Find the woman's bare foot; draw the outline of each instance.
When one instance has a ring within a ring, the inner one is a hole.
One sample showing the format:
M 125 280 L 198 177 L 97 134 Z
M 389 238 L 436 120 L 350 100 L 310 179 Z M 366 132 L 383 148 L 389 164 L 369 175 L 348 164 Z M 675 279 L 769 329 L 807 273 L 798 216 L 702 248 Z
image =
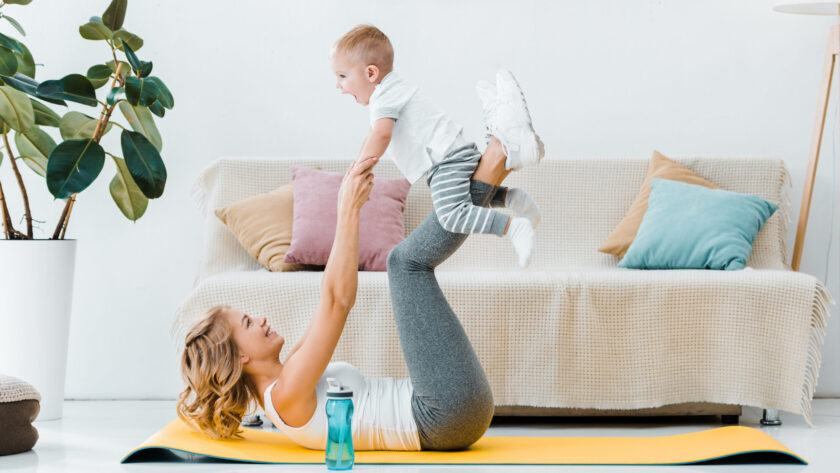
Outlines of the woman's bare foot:
M 498 187 L 503 181 L 512 171 L 505 169 L 506 157 L 500 142 L 495 136 L 491 136 L 486 149 L 472 177 L 473 180 L 478 180 Z

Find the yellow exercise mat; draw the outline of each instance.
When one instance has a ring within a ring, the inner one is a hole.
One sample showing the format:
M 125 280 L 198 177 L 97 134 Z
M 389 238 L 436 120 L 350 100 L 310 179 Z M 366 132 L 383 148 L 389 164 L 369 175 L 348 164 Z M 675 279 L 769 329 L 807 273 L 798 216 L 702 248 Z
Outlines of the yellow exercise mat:
M 807 464 L 807 462 L 769 435 L 756 429 L 742 426 L 728 426 L 691 433 L 657 437 L 500 437 L 484 436 L 467 450 L 458 452 L 414 451 L 355 451 L 355 464 L 557 464 L 668 465 L 704 462 L 778 462 Z M 121 463 L 144 461 L 161 461 L 161 454 L 178 457 L 171 452 L 184 452 L 219 459 L 259 463 L 290 463 L 299 464 L 324 463 L 324 452 L 302 448 L 280 433 L 244 428 L 244 439 L 214 440 L 193 430 L 180 419 L 176 419 L 123 458 Z

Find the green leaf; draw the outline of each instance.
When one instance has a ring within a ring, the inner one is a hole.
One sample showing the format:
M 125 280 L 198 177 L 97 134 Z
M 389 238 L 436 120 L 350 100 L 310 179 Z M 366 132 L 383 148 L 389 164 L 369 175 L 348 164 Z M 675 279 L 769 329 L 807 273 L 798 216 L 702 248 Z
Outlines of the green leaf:
M 117 167 L 117 172 L 110 182 L 109 188 L 112 198 L 124 215 L 130 220 L 135 221 L 144 215 L 148 204 L 148 200 L 134 181 L 123 159 L 113 157 Z
M 101 40 L 108 40 L 113 37 L 113 33 L 104 24 L 96 22 L 89 22 L 79 26 L 79 33 L 83 38 L 96 41 Z
M 18 41 L 5 35 L 0 32 L 0 46 L 6 47 L 6 48 L 11 50 L 16 51 L 22 54 L 24 52 L 20 45 Z
M 151 72 L 153 67 L 153 63 L 151 62 L 141 61 L 141 68 L 137 75 L 141 78 L 144 78 L 148 76 Z
M 2 77 L 5 83 L 14 88 L 30 95 L 36 95 L 37 91 L 38 83 L 33 79 L 20 73 L 16 73 L 11 77 Z
M 164 117 L 165 113 L 165 108 L 161 105 L 160 101 L 156 101 L 149 106 L 149 110 L 154 114 L 161 118 Z
M 19 72 L 12 77 L 3 77 L 4 82 L 10 86 L 21 91 L 38 98 L 44 101 L 60 105 L 67 106 L 66 102 L 59 100 L 43 96 L 37 93 L 37 89 L 39 85 L 38 82 L 33 79 L 29 76 L 24 75 Z
M 35 124 L 44 126 L 59 127 L 60 116 L 47 106 L 31 98 L 30 98 L 33 108 L 35 120 Z
M 37 94 L 50 98 L 67 100 L 95 107 L 98 103 L 96 99 L 95 90 L 92 84 L 86 77 L 79 74 L 70 74 L 59 80 L 50 80 L 42 82 L 38 87 Z
M 128 61 L 135 73 L 137 73 L 141 70 L 142 66 L 140 61 L 132 49 L 127 43 L 123 43 L 125 53 Z
M 66 107 L 67 103 L 63 100 L 46 97 L 36 93 L 35 96 L 36 97 L 46 102 L 64 106 Z
M 133 51 L 139 50 L 144 44 L 144 40 L 138 36 L 124 29 L 120 29 L 113 34 L 113 35 L 117 49 L 122 49 L 124 51 L 123 44 L 127 44 Z
M 28 96 L 24 93 L 9 86 L 0 86 L 0 117 L 7 123 L 9 127 L 17 131 L 24 132 L 30 129 L 34 126 L 34 111 Z
M 123 78 L 127 77 L 130 73 L 131 69 L 130 65 L 127 62 L 121 61 L 118 63 L 123 65 L 120 69 L 120 74 Z M 117 68 L 113 60 L 105 64 L 111 69 L 112 72 L 116 73 Z
M 48 158 L 57 145 L 50 135 L 36 126 L 24 133 L 15 132 L 15 142 L 20 155 L 30 159 L 26 161 L 31 169 L 43 177 L 46 177 L 46 168 Z
M 26 163 L 29 168 L 42 177 L 46 177 L 46 170 L 48 163 L 48 158 L 35 157 L 23 155 L 18 158 L 21 159 Z
M 113 87 L 109 92 L 106 100 L 109 106 L 113 106 L 118 100 L 125 99 L 125 92 L 124 88 L 120 87 Z
M 156 100 L 159 90 L 156 84 L 150 80 L 133 77 L 127 77 L 125 80 L 125 89 L 128 102 L 134 105 L 148 106 Z
M 26 36 L 26 34 L 23 28 L 18 21 L 13 18 L 8 16 L 9 15 L 2 15 L 2 17 L 6 19 L 22 36 Z
M 99 88 L 106 84 L 109 80 L 111 76 L 112 72 L 110 68 L 103 64 L 91 66 L 88 70 L 86 75 L 95 89 Z
M 27 5 L 33 0 L 5 0 L 5 3 L 8 4 Z
M 125 17 L 127 4 L 127 0 L 112 0 L 112 1 L 102 16 L 103 23 L 113 31 L 116 31 L 122 27 Z
M 71 111 L 64 115 L 59 122 L 59 130 L 61 135 L 64 140 L 69 140 L 83 138 L 93 138 L 98 120 L 77 111 Z M 103 136 L 110 130 L 113 124 L 109 122 L 103 134 Z
M 0 47 L 0 75 L 7 76 L 13 76 L 16 72 L 18 68 L 18 63 L 15 54 L 10 50 L 4 47 Z
M 155 76 L 153 76 L 146 79 L 153 82 L 158 86 L 159 91 L 158 96 L 158 100 L 164 108 L 171 109 L 174 107 L 174 98 L 172 94 L 162 80 Z
M 159 198 L 163 193 L 167 176 L 164 164 L 156 148 L 140 133 L 123 130 L 121 137 L 121 144 L 123 153 L 129 172 L 145 196 L 149 198 Z
M 53 150 L 48 159 L 47 172 L 47 183 L 49 191 L 56 199 L 64 199 L 87 188 L 96 178 L 103 168 L 105 155 L 103 148 L 92 139 L 75 139 L 62 142 Z
M 133 130 L 144 135 L 154 146 L 159 152 L 162 148 L 162 140 L 149 109 L 139 106 L 133 106 L 127 102 L 121 102 L 118 106 Z
M 17 42 L 23 50 L 23 53 L 14 52 L 17 58 L 18 64 L 18 72 L 34 79 L 35 77 L 35 64 L 33 56 L 26 46 L 22 42 Z

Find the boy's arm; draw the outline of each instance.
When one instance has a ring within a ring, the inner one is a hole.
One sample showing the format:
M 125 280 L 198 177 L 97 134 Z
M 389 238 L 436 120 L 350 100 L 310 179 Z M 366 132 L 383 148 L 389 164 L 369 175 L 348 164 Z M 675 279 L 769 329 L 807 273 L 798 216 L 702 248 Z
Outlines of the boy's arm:
M 390 143 L 394 120 L 393 118 L 382 118 L 375 121 L 371 129 L 364 142 L 356 161 L 357 163 L 362 161 L 369 157 L 382 157 L 382 156 Z

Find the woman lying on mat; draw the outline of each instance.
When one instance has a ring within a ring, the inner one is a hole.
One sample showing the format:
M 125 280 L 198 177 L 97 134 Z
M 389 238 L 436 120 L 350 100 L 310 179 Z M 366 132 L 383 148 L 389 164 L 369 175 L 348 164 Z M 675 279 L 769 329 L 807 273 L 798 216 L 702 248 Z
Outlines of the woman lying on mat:
M 374 175 L 369 171 L 376 158 L 370 158 L 353 166 L 344 177 L 339 193 L 338 218 L 335 239 L 323 277 L 320 300 L 305 333 L 283 362 L 278 359 L 285 340 L 268 326 L 265 317 L 254 317 L 227 306 L 215 306 L 191 328 L 186 338 L 180 369 L 188 387 L 179 395 L 178 416 L 215 439 L 236 436 L 242 419 L 252 398 L 260 404 L 271 421 L 292 440 L 305 447 L 322 450 L 326 448 L 327 422 L 325 411 L 326 378 L 333 377 L 354 391 L 353 444 L 357 450 L 454 450 L 467 448 L 483 435 L 491 421 L 495 407 L 489 383 L 464 330 L 441 291 L 433 269 L 451 255 L 469 235 L 446 232 L 433 212 L 389 254 L 387 265 L 394 316 L 410 379 L 366 378 L 353 366 L 342 362 L 329 363 L 356 297 L 357 285 L 359 212 L 370 195 Z M 470 182 L 470 192 L 475 205 L 491 206 L 505 199 L 498 186 L 510 171 L 505 170 L 505 156 L 498 141 L 492 138 Z

